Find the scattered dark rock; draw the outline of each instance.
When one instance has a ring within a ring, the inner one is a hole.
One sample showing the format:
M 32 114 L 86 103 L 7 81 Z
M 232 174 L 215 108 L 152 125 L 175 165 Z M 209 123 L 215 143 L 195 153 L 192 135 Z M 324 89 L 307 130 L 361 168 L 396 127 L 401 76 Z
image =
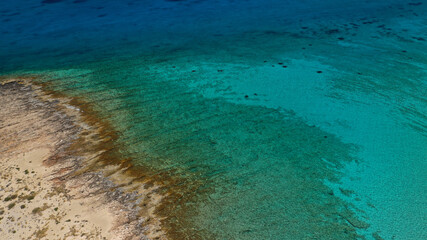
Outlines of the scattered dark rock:
M 336 39 L 340 40 L 344 40 L 344 38 L 342 37 L 340 37 Z
M 247 95 L 244 96 L 246 99 L 250 97 Z
M 422 2 L 416 2 L 414 3 L 408 3 L 408 5 L 413 6 L 418 6 L 422 5 Z
M 320 74 L 321 73 L 323 72 L 321 71 L 315 71 Z
M 9 196 L 4 199 L 5 203 L 7 201 L 13 200 L 17 198 L 17 194 L 12 194 L 14 195 Z
M 350 190 L 344 189 L 340 187 L 339 189 L 342 194 L 348 197 L 350 197 L 353 193 L 354 195 L 354 191 L 352 190 Z
M 341 32 L 338 30 L 340 29 L 329 29 L 324 32 L 329 35 Z
M 419 41 L 425 41 L 425 39 L 421 37 L 413 37 L 411 38 Z
M 43 0 L 42 3 L 45 4 L 49 4 L 62 2 L 62 0 Z
M 13 208 L 16 204 L 17 203 L 12 203 L 7 206 L 9 210 Z

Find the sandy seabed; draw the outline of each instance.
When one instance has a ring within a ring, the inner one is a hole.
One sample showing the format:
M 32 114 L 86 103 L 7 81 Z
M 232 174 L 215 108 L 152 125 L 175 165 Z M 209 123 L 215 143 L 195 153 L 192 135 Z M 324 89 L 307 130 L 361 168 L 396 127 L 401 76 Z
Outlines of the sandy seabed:
M 2 79 L 0 86 L 0 231 L 1 239 L 167 239 L 161 227 L 160 218 L 155 215 L 155 210 L 162 198 L 156 191 L 156 186 L 152 184 L 144 184 L 144 180 L 138 181 L 126 175 L 122 164 L 99 164 L 99 158 L 105 150 L 93 147 L 90 151 L 90 146 L 102 145 L 104 140 L 97 127 L 85 122 L 80 107 L 70 104 L 70 99 L 55 97 L 43 91 L 42 87 L 32 84 L 30 79 Z

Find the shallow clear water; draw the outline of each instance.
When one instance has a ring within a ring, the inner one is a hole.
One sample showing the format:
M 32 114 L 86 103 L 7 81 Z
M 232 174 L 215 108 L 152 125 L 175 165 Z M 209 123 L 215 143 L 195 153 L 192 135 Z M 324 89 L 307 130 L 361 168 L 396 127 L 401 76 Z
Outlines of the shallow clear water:
M 168 217 L 165 223 L 172 228 L 171 232 L 180 238 L 253 239 L 425 239 L 427 221 L 426 170 L 427 142 L 426 138 L 427 28 L 426 4 L 422 1 L 275 1 L 94 1 L 21 1 L 4 1 L 0 6 L 0 69 L 4 74 L 34 72 L 47 74 L 43 81 L 50 82 L 55 89 L 74 96 L 79 96 L 94 104 L 100 115 L 109 120 L 119 133 L 120 152 L 138 164 L 151 169 L 154 174 L 171 176 L 178 181 L 164 182 L 175 197 L 158 212 Z

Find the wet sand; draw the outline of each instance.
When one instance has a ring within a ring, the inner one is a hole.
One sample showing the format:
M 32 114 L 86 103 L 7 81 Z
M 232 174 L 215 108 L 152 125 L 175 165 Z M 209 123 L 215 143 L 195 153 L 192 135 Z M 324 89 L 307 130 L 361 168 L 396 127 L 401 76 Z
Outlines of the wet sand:
M 133 178 L 125 171 L 129 164 L 112 159 L 107 164 L 106 152 L 111 152 L 112 137 L 107 135 L 101 123 L 97 124 L 89 113 L 72 103 L 73 99 L 55 96 L 42 90 L 42 87 L 32 84 L 30 79 L 0 79 L 0 159 L 0 231 L 3 239 L 167 239 L 161 227 L 161 220 L 154 213 L 162 198 L 157 192 L 158 187 L 147 180 Z

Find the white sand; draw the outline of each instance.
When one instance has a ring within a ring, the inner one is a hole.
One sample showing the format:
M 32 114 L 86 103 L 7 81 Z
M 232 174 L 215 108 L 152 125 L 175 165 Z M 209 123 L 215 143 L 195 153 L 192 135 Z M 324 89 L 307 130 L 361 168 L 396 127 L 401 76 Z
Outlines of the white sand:
M 28 84 L 9 83 L 0 87 L 0 100 L 1 104 L 0 117 L 0 239 L 166 239 L 165 235 L 160 228 L 160 222 L 154 214 L 155 205 L 160 202 L 161 197 L 153 193 L 154 187 L 146 190 L 142 184 L 132 187 L 133 195 L 120 191 L 112 197 L 108 189 L 115 189 L 115 182 L 105 178 L 102 173 L 114 171 L 113 180 L 120 180 L 122 184 L 126 178 L 117 166 L 107 166 L 96 172 L 84 174 L 85 167 L 80 166 L 95 161 L 97 153 L 93 153 L 71 157 L 66 153 L 67 146 L 90 126 L 83 122 L 77 123 L 82 120 L 78 108 L 65 108 L 64 98 L 58 103 L 53 103 L 39 90 L 30 89 Z M 150 199 L 144 210 L 136 204 L 126 200 L 131 195 Z M 76 170 L 81 172 L 70 177 Z M 89 183 L 99 183 L 92 187 Z M 137 215 L 144 212 L 145 216 Z M 101 192 L 104 186 L 108 188 Z

